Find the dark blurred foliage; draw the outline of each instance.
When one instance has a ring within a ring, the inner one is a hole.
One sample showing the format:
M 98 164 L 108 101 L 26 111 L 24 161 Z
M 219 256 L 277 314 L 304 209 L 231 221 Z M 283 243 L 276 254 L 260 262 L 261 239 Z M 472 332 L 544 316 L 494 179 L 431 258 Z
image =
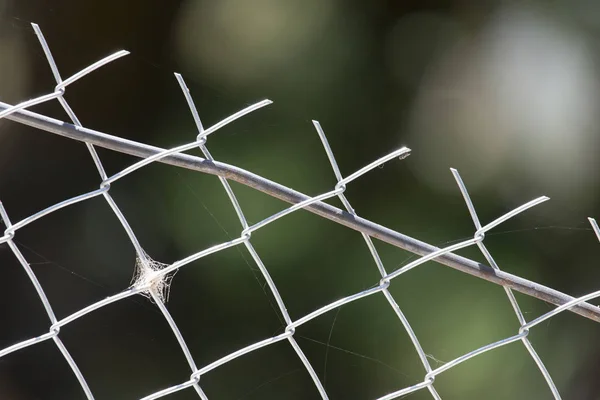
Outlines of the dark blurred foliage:
M 53 90 L 53 78 L 29 22 L 40 24 L 64 78 L 119 48 L 133 53 L 91 74 L 67 89 L 66 98 L 86 127 L 166 148 L 194 140 L 195 127 L 172 72 L 183 73 L 206 127 L 259 99 L 270 98 L 275 103 L 211 135 L 208 146 L 216 159 L 244 168 L 313 196 L 331 189 L 336 181 L 310 120 L 321 121 L 344 175 L 405 144 L 415 153 L 404 161 L 392 161 L 348 186 L 347 196 L 361 216 L 438 246 L 473 235 L 472 223 L 448 167 L 459 168 L 483 221 L 488 221 L 543 193 L 555 199 L 514 219 L 487 234 L 486 243 L 504 270 L 576 296 L 599 288 L 598 244 L 584 217 L 600 215 L 597 179 L 596 60 L 600 28 L 599 7 L 594 1 L 508 2 L 486 1 L 234 1 L 0 0 L 0 99 L 12 104 Z M 49 215 L 19 231 L 15 237 L 60 318 L 127 288 L 133 273 L 136 254 L 104 199 L 95 198 Z M 188 379 L 190 372 L 175 339 L 155 305 L 141 296 L 109 305 L 63 328 L 60 335 L 98 399 L 135 399 Z M 336 309 L 299 328 L 295 336 L 333 399 L 368 399 L 421 382 L 425 374 L 407 335 L 381 294 Z M 180 270 L 173 280 L 169 307 L 199 367 L 284 329 L 266 284 L 245 248 L 239 247 L 206 257 Z M 217 178 L 163 165 L 150 165 L 113 185 L 111 192 L 150 256 L 168 264 L 240 233 L 239 223 Z M 277 285 L 293 319 L 342 297 L 367 288 L 378 281 L 378 273 L 360 234 L 301 210 L 252 235 L 252 241 Z M 517 333 L 518 324 L 502 288 L 435 263 L 428 263 L 393 281 L 391 289 L 435 367 L 481 346 Z M 59 201 L 95 189 L 100 181 L 84 144 L 0 120 L 0 197 L 14 222 Z M 289 344 L 282 342 L 241 357 L 203 376 L 200 384 L 211 399 L 310 399 L 319 397 L 308 375 Z M 435 386 L 444 399 L 548 399 L 551 393 L 523 345 L 515 343 L 475 358 L 438 376 Z M 565 399 L 598 399 L 599 325 L 566 312 L 535 328 L 529 336 Z M 0 399 L 83 399 L 83 393 L 60 353 L 49 341 L 0 358 Z M 49 322 L 29 280 L 6 245 L 0 245 L 0 348 L 47 331 Z M 250 222 L 257 222 L 287 205 L 236 183 L 232 185 Z M 406 263 L 412 255 L 383 243 L 375 243 L 389 272 Z M 109 174 L 135 162 L 133 157 L 98 150 Z M 552 309 L 551 305 L 517 294 L 528 320 Z M 34 107 L 34 111 L 67 120 L 56 101 Z M 192 389 L 167 398 L 196 399 Z M 459 253 L 482 261 L 475 248 Z M 412 399 L 431 398 L 426 391 L 411 394 Z

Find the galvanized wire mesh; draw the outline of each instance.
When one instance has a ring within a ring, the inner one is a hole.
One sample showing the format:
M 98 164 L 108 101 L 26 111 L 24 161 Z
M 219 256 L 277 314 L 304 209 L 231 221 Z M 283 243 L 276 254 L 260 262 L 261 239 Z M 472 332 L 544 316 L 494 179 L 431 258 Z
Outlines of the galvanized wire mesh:
M 474 237 L 441 249 L 436 249 L 392 272 L 387 271 L 367 230 L 361 231 L 365 244 L 381 277 L 371 288 L 345 297 L 324 306 L 298 319 L 292 319 L 273 279 L 251 242 L 252 234 L 259 229 L 265 229 L 274 221 L 296 211 L 312 207 L 329 198 L 338 197 L 346 210 L 345 219 L 359 219 L 344 193 L 348 185 L 371 170 L 391 160 L 408 156 L 411 150 L 403 147 L 346 176 L 342 174 L 321 126 L 317 121 L 313 123 L 330 163 L 337 182 L 331 191 L 297 201 L 291 206 L 253 225 L 249 224 L 225 173 L 218 177 L 242 226 L 239 237 L 199 251 L 170 265 L 155 262 L 147 255 L 117 204 L 109 194 L 111 186 L 122 178 L 154 162 L 163 161 L 170 156 L 198 147 L 209 162 L 216 163 L 207 146 L 208 136 L 228 124 L 271 103 L 267 99 L 237 112 L 209 128 L 204 128 L 191 96 L 181 75 L 175 74 L 189 107 L 198 132 L 194 141 L 168 150 L 157 151 L 112 176 L 107 175 L 93 144 L 85 143 L 100 176 L 100 184 L 98 189 L 55 204 L 16 223 L 12 223 L 7 212 L 0 202 L 0 215 L 5 227 L 0 243 L 8 245 L 30 279 L 46 311 L 50 324 L 47 332 L 0 350 L 0 358 L 17 351 L 51 339 L 60 351 L 72 370 L 87 398 L 94 399 L 93 388 L 89 387 L 84 376 L 60 338 L 61 328 L 103 307 L 138 294 L 150 297 L 160 310 L 177 340 L 190 368 L 190 375 L 182 378 L 182 383 L 147 395 L 144 399 L 157 399 L 185 389 L 193 389 L 201 399 L 209 399 L 202 387 L 201 376 L 239 357 L 281 341 L 287 341 L 300 359 L 321 397 L 327 400 L 328 396 L 318 375 L 294 337 L 297 328 L 321 315 L 348 303 L 379 293 L 383 295 L 408 334 L 423 367 L 423 379 L 408 387 L 401 388 L 379 399 L 393 399 L 421 390 L 427 390 L 435 400 L 442 398 L 435 388 L 435 380 L 437 376 L 472 358 L 499 347 L 515 342 L 521 342 L 537 365 L 548 387 L 548 392 L 556 399 L 560 399 L 560 392 L 528 338 L 530 329 L 564 311 L 578 309 L 581 314 L 597 320 L 600 312 L 590 305 L 580 306 L 587 301 L 600 295 L 600 290 L 576 299 L 510 275 L 502 275 L 498 265 L 484 243 L 486 233 L 511 218 L 549 199 L 544 196 L 532 200 L 484 225 L 480 221 L 464 184 L 457 170 L 451 169 L 475 225 Z M 431 260 L 438 260 L 457 250 L 476 245 L 493 269 L 505 278 L 503 286 L 520 326 L 516 334 L 476 349 L 436 368 L 431 366 L 416 333 L 389 290 L 393 279 Z M 137 254 L 136 273 L 130 287 L 59 320 L 55 314 L 42 286 L 25 258 L 13 240 L 18 230 L 57 210 L 102 195 L 126 232 Z M 266 281 L 286 325 L 281 333 L 245 347 L 201 367 L 196 364 L 184 338 L 166 306 L 170 281 L 177 270 L 200 258 L 241 244 L 246 248 Z M 16 105 L 3 107 L 0 117 L 13 117 L 27 107 L 54 99 L 58 100 L 76 128 L 85 129 L 63 96 L 68 86 L 98 68 L 127 54 L 121 51 L 100 60 L 67 79 L 63 80 L 41 31 L 37 25 L 33 25 L 56 81 L 54 92 Z M 533 288 L 534 296 L 560 304 L 557 308 L 531 321 L 526 320 L 510 288 Z M 600 240 L 600 230 L 594 219 L 590 218 L 592 227 Z

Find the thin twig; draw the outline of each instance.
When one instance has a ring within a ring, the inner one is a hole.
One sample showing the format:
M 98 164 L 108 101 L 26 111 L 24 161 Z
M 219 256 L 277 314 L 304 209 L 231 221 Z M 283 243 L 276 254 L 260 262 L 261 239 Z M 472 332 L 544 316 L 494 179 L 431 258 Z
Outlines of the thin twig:
M 16 122 L 65 137 L 141 158 L 147 158 L 165 150 L 164 149 L 77 126 L 26 110 L 21 110 L 6 117 Z M 163 163 L 218 176 L 235 181 L 292 204 L 296 204 L 310 199 L 309 196 L 240 168 L 216 161 L 212 161 L 185 154 L 173 154 L 158 160 Z M 452 253 L 439 256 L 434 261 L 458 270 L 559 306 L 572 301 L 573 297 L 539 284 L 502 271 L 496 271 L 489 266 Z M 307 205 L 306 210 L 345 226 L 415 254 L 424 256 L 440 249 L 436 247 L 337 208 L 322 202 Z M 587 303 L 572 306 L 571 311 L 600 323 L 600 308 Z M 0 102 L 0 113 L 11 105 Z

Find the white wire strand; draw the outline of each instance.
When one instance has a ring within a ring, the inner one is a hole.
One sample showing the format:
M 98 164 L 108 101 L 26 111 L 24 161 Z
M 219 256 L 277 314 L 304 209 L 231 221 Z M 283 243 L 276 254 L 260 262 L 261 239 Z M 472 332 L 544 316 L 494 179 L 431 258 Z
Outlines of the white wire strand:
M 547 369 L 525 334 L 521 339 L 524 345 L 541 372 L 553 396 L 556 400 L 560 400 L 561 396 Z M 474 206 L 466 187 L 457 169 L 451 168 L 451 171 L 458 185 L 474 223 L 476 231 L 476 237 L 482 228 Z M 521 326 L 525 325 L 526 321 L 514 295 L 510 288 L 504 287 L 505 292 Z M 486 259 L 495 270 L 501 270 L 486 247 L 483 240 L 477 242 L 477 245 Z M 536 204 L 541 203 L 541 201 Z
M 214 125 L 203 132 L 203 137 L 199 140 L 170 149 L 144 159 L 128 167 L 105 180 L 104 184 L 111 184 L 131 173 L 151 163 L 173 154 L 186 151 L 196 147 L 201 144 L 205 137 L 226 125 L 252 112 L 273 103 L 269 100 L 264 100 L 243 109 Z
M 57 85 L 55 90 L 61 94 L 58 100 L 75 125 L 82 126 L 82 124 L 64 98 L 64 88 L 82 77 L 86 74 L 111 61 L 128 54 L 125 50 L 114 54 L 86 68 L 65 81 L 62 80 L 56 64 L 41 30 L 37 24 L 32 24 L 35 32 L 40 42 L 56 80 Z M 142 265 L 149 262 L 145 253 L 132 229 L 115 202 L 108 193 L 111 184 L 106 182 L 107 176 L 97 153 L 92 145 L 86 144 L 103 182 L 101 184 L 100 189 L 88 195 L 79 196 L 76 200 L 81 201 L 98 194 L 103 194 L 107 202 L 121 223 L 126 232 L 130 238 Z M 149 291 L 153 299 L 163 314 L 174 334 L 193 372 L 196 368 L 188 348 L 179 330 L 161 299 L 151 288 Z M 206 396 L 197 383 L 194 383 L 194 388 L 201 399 L 208 400 Z M 38 219 L 44 214 L 39 213 Z
M 137 157 L 145 158 L 165 150 L 161 148 L 104 133 L 85 127 L 76 126 L 50 117 L 26 110 L 21 110 L 6 117 L 18 123 L 74 140 L 79 141 Z M 289 203 L 294 204 L 310 197 L 298 191 L 238 167 L 217 161 L 212 162 L 203 158 L 185 154 L 175 153 L 159 160 L 162 163 L 199 172 L 227 178 Z M 501 286 L 508 286 L 512 289 L 555 305 L 562 305 L 574 298 L 559 291 L 521 277 L 501 271 L 495 271 L 485 265 L 455 254 L 448 254 L 436 258 L 435 262 Z M 368 220 L 358 215 L 354 216 L 326 203 L 320 202 L 305 207 L 308 211 L 341 225 L 381 240 L 394 246 L 422 256 L 436 250 L 436 247 Z M 569 311 L 600 323 L 600 309 L 586 302 L 573 307 Z M 0 101 L 0 110 L 4 110 L 13 106 Z
M 242 237 L 249 238 L 243 242 L 264 277 L 277 304 L 285 322 L 289 325 L 291 320 L 279 291 L 271 277 L 262 260 L 250 242 L 250 233 L 248 224 L 238 200 L 229 184 L 225 178 L 218 177 L 238 217 L 242 226 Z M 199 148 L 208 160 L 215 161 L 206 145 L 207 138 L 198 112 L 189 90 L 181 74 L 175 73 L 175 76 L 180 86 L 192 115 L 198 131 L 197 139 L 200 143 Z M 324 388 L 317 376 L 312 367 L 299 347 L 294 345 L 295 342 L 290 341 L 290 343 L 305 366 L 314 383 L 322 397 L 327 398 Z
M 165 305 L 159 295 L 157 295 L 155 291 L 151 290 L 150 291 L 152 298 L 159 308 L 164 317 L 167 321 L 179 344 L 190 367 L 192 373 L 197 370 L 197 367 L 189 349 L 179 329 Z M 204 392 L 199 385 L 197 381 L 192 384 L 199 397 L 203 400 L 208 400 L 208 398 Z
M 393 310 L 401 322 L 411 341 L 424 368 L 426 373 L 432 372 L 432 369 L 426 355 L 412 327 L 397 303 L 389 291 L 388 288 L 390 281 L 386 279 L 387 273 L 379 255 L 372 240 L 368 235 L 361 233 L 362 236 L 381 275 L 382 279 L 379 284 L 386 284 L 381 290 Z M 344 180 L 332 150 L 327 139 L 323 129 L 318 121 L 312 120 L 313 124 L 322 143 L 339 185 Z M 357 215 L 350 203 L 342 192 L 337 195 L 348 212 L 353 215 Z M 427 388 L 434 399 L 442 399 L 434 387 L 431 383 Z M 404 153 L 404 158 L 410 154 L 408 149 Z
M 281 211 L 243 230 L 241 237 L 211 247 L 189 256 L 155 273 L 157 277 L 166 275 L 194 261 L 230 247 L 249 242 L 252 232 L 262 228 L 284 216 L 308 206 L 313 203 L 341 194 L 345 189 L 345 184 L 350 182 L 391 159 L 408 153 L 411 149 L 401 148 L 369 164 L 346 178 L 344 185 L 337 185 L 334 190 L 315 196 Z M 339 306 L 377 292 L 388 286 L 390 282 L 383 282 L 376 288 L 346 297 L 326 306 L 299 320 L 301 324 Z M 289 336 L 288 340 L 304 364 L 323 399 L 327 399 L 328 397 L 324 388 L 312 366 L 293 337 Z M 198 138 L 194 144 L 205 147 L 207 130 L 201 130 L 202 126 L 197 111 L 192 113 L 199 131 Z M 195 108 L 187 87 L 181 75 L 175 74 L 190 108 Z M 288 314 L 279 295 L 278 303 L 283 314 Z M 177 385 L 177 390 L 181 390 L 191 385 L 192 379 L 186 384 Z M 294 331 L 297 323 L 288 323 L 287 330 Z M 175 152 L 190 148 L 191 144 L 179 146 Z M 243 226 L 245 219 L 240 207 L 238 214 Z M 166 156 L 165 153 L 175 151 L 171 149 L 161 153 L 156 156 Z M 236 207 L 240 206 L 237 200 L 231 203 Z M 165 393 L 173 393 L 169 390 L 173 389 L 165 389 Z M 151 161 L 157 161 L 160 157 L 156 157 Z M 265 277 L 269 283 L 273 281 L 269 278 Z M 143 161 L 134 165 L 141 165 Z M 113 176 L 120 176 L 119 172 Z M 231 195 L 235 198 L 232 190 Z
M 57 210 L 98 196 L 103 195 L 129 236 L 139 258 L 144 262 L 150 261 L 141 247 L 126 219 L 108 193 L 111 183 L 151 163 L 198 146 L 208 161 L 215 161 L 206 146 L 207 136 L 244 115 L 270 104 L 270 99 L 259 102 L 236 113 L 205 130 L 192 99 L 181 75 L 176 75 L 198 129 L 197 141 L 161 152 L 132 165 L 108 178 L 93 145 L 87 145 L 102 181 L 99 189 L 71 198 L 48 207 L 14 224 L 10 220 L 1 202 L 0 217 L 6 228 L 0 242 L 7 244 L 27 274 L 43 305 L 51 324 L 48 332 L 12 345 L 0 350 L 0 357 L 42 342 L 52 339 L 74 373 L 88 399 L 93 399 L 92 393 L 78 367 L 59 337 L 60 328 L 97 310 L 137 294 L 149 293 L 169 325 L 192 372 L 189 380 L 146 396 L 143 400 L 156 399 L 192 387 L 203 400 L 209 399 L 198 384 L 201 376 L 241 356 L 287 339 L 311 377 L 322 398 L 327 400 L 327 395 L 313 367 L 294 338 L 296 328 L 334 309 L 377 293 L 382 292 L 406 329 L 426 370 L 424 381 L 381 397 L 388 400 L 427 388 L 435 399 L 441 398 L 433 386 L 436 376 L 481 354 L 517 341 L 523 343 L 538 366 L 556 399 L 560 397 L 551 377 L 527 337 L 532 328 L 564 311 L 600 296 L 600 290 L 574 299 L 527 323 L 509 287 L 505 290 L 521 326 L 518 334 L 481 347 L 459 357 L 435 369 L 431 368 L 413 330 L 388 289 L 392 279 L 426 262 L 459 249 L 476 244 L 494 270 L 500 269 L 483 242 L 486 232 L 522 212 L 549 199 L 543 195 L 505 214 L 484 226 L 480 222 L 465 185 L 457 170 L 452 170 L 475 226 L 474 237 L 426 255 L 391 273 L 387 273 L 371 238 L 362 232 L 365 242 L 382 277 L 376 286 L 329 303 L 294 321 L 290 317 L 276 286 L 250 240 L 252 233 L 289 214 L 329 198 L 337 196 L 351 215 L 358 216 L 344 194 L 346 185 L 376 167 L 396 157 L 405 158 L 411 150 L 404 147 L 374 161 L 345 178 L 343 178 L 321 126 L 317 121 L 313 121 L 333 169 L 337 181 L 334 190 L 309 198 L 249 226 L 233 191 L 225 178 L 219 178 L 240 221 L 242 228 L 240 237 L 202 250 L 155 272 L 150 280 L 139 282 L 121 292 L 86 307 L 58 320 L 43 289 L 25 258 L 13 241 L 18 230 Z M 153 279 L 160 279 L 195 260 L 243 243 L 247 247 L 273 293 L 286 324 L 284 333 L 249 345 L 201 368 L 197 367 L 182 334 L 161 298 L 154 290 Z M 75 125 L 83 127 L 64 97 L 66 87 L 98 68 L 127 54 L 126 51 L 117 52 L 87 67 L 63 81 L 39 26 L 31 24 L 39 39 L 57 84 L 54 92 L 7 108 L 0 113 L 2 118 L 31 106 L 56 98 Z M 600 241 L 600 229 L 594 218 L 588 218 L 593 230 Z
M 185 388 L 197 385 L 199 376 L 220 365 L 242 355 L 283 339 L 288 339 L 294 348 L 301 352 L 301 350 L 293 338 L 295 328 L 337 307 L 381 291 L 386 293 L 389 280 L 399 275 L 398 271 L 383 277 L 379 286 L 347 297 L 327 305 L 293 322 L 289 323 L 284 334 L 247 347 L 193 373 L 190 380 L 179 385 L 154 393 L 144 399 L 158 398 Z M 186 264 L 207 255 L 241 243 L 249 243 L 250 233 L 285 215 L 321 198 L 338 195 L 350 210 L 351 207 L 343 195 L 343 187 L 339 185 L 336 190 L 312 198 L 305 202 L 299 207 L 291 207 L 262 221 L 255 225 L 244 229 L 242 237 L 208 248 L 157 272 L 163 274 L 169 273 Z M 88 307 L 75 314 L 53 324 L 51 332 L 29 340 L 22 342 L 0 351 L 0 356 L 51 338 L 57 338 L 58 328 L 86 314 L 111 303 L 140 292 L 148 288 L 130 288 L 129 290 Z M 529 331 L 523 331 L 519 335 L 485 346 L 455 360 L 438 369 L 429 372 L 424 382 L 388 395 L 382 398 L 394 398 L 426 387 L 432 391 L 433 378 L 438 374 L 481 353 L 523 338 Z M 406 267 L 414 267 L 445 252 L 452 251 L 483 240 L 483 233 L 511 217 L 548 199 L 543 197 L 534 200 L 506 214 L 478 230 L 476 238 L 440 250 L 438 254 L 434 253 L 406 266 L 401 271 L 406 272 Z M 559 312 L 600 294 L 600 291 L 574 301 L 556 310 L 555 314 Z M 53 210 L 50 208 L 25 219 L 20 224 L 21 228 Z M 5 234 L 10 242 L 15 231 L 11 226 L 3 209 L 2 213 L 7 227 Z M 84 200 L 81 196 L 58 204 L 62 207 Z M 395 310 L 399 309 L 390 294 L 386 295 Z M 310 366 L 307 358 L 302 352 L 301 360 L 305 365 Z M 102 192 L 97 191 L 84 195 L 90 198 Z M 353 174 L 354 178 L 362 175 L 368 169 L 364 168 L 360 170 L 361 174 Z M 534 321 L 523 329 L 527 329 L 540 322 Z M 191 367 L 196 365 L 191 360 L 191 354 L 188 360 Z M 181 336 L 180 346 L 187 348 Z M 308 371 L 317 376 L 311 366 Z M 61 350 L 66 350 L 61 344 L 57 343 Z M 389 156 L 379 160 L 390 160 Z M 177 327 L 171 319 L 172 327 Z M 188 359 L 189 351 L 184 351 Z M 374 162 L 367 166 L 373 168 Z M 544 317 L 549 319 L 554 314 Z M 435 391 L 434 396 L 440 397 Z M 410 331 L 411 337 L 415 333 Z M 324 398 L 327 394 L 321 393 Z M 73 359 L 67 358 L 71 363 Z M 346 183 L 351 181 L 347 178 Z
M 577 305 L 587 301 L 595 298 L 600 297 L 600 290 L 598 290 L 583 296 L 576 298 L 537 318 L 523 325 L 520 329 L 520 331 L 528 331 L 533 327 L 548 319 L 553 317 L 560 313 L 570 309 Z M 596 221 L 594 218 L 589 217 L 588 220 L 599 241 L 600 241 L 600 230 Z
M 149 395 L 144 399 L 154 399 L 197 384 L 199 376 L 220 365 L 245 354 L 280 340 L 288 339 L 295 349 L 301 350 L 293 338 L 295 328 L 337 307 L 381 291 L 385 293 L 390 280 L 398 275 L 398 271 L 383 277 L 379 286 L 347 297 L 327 305 L 289 324 L 283 334 L 249 346 L 194 372 L 191 379 L 179 385 Z M 148 289 L 149 288 L 131 288 L 126 291 L 88 307 L 58 322 L 52 326 L 53 331 L 35 338 L 22 342 L 0 351 L 0 356 L 51 338 L 55 338 L 58 333 L 57 329 L 75 319 L 104 306 Z M 421 389 L 426 387 L 431 390 L 434 377 L 458 364 L 489 350 L 521 339 L 529 332 L 524 330 L 519 335 L 485 346 L 457 359 L 456 360 L 428 373 L 424 382 L 382 397 L 389 399 Z M 260 223 L 247 229 L 240 238 L 211 247 L 195 254 L 170 266 L 171 271 L 160 270 L 159 273 L 167 273 L 206 255 L 249 241 L 249 233 L 267 225 L 266 221 L 274 221 L 271 216 Z M 506 214 L 489 224 L 479 229 L 477 237 L 461 243 L 441 249 L 439 253 L 452 251 L 483 240 L 482 234 L 493 227 L 528 208 L 547 200 L 543 197 L 532 201 Z M 596 296 L 600 296 L 600 291 L 575 300 L 563 306 L 543 318 L 547 319 L 560 312 Z M 8 229 L 7 237 L 12 238 L 15 230 L 10 230 L 11 225 L 7 218 L 5 211 L 1 210 Z M 440 254 L 421 257 L 413 267 L 435 257 Z M 522 329 L 528 329 L 542 321 L 538 319 L 527 325 Z M 343 196 L 339 189 L 323 194 Z M 303 363 L 310 365 L 305 355 L 301 359 Z M 23 221 L 31 222 L 34 218 L 27 218 Z M 314 368 L 309 370 L 314 374 Z M 274 216 L 280 218 L 279 213 Z M 399 308 L 394 304 L 394 309 Z M 27 224 L 23 223 L 21 227 Z
M 598 224 L 594 218 L 589 217 L 588 220 L 590 223 L 595 234 L 599 241 L 600 241 L 600 228 L 598 225 Z
M 419 258 L 403 267 L 387 275 L 384 279 L 392 279 L 428 261 L 430 261 L 442 255 L 470 246 L 483 240 L 486 232 L 511 218 L 528 209 L 550 199 L 546 196 L 542 196 L 522 205 L 498 218 L 490 223 L 477 230 L 474 238 L 463 241 L 438 250 L 420 258 Z
M 66 348 L 58 337 L 59 329 L 54 329 L 48 337 L 32 339 L 31 342 L 24 345 L 11 346 L 11 350 L 0 351 L 0 357 L 10 353 L 14 351 L 45 340 L 49 338 L 53 339 L 57 347 L 69 365 L 86 396 L 90 400 L 95 399 L 83 375 Z M 43 289 L 37 278 L 31 268 L 18 248 L 14 243 L 12 237 L 8 240 L 8 244 L 13 253 L 27 274 L 37 293 L 43 305 L 50 320 L 51 324 L 55 324 L 57 321 L 55 314 Z M 0 201 L 0 217 L 9 230 L 11 226 L 11 222 L 2 203 Z

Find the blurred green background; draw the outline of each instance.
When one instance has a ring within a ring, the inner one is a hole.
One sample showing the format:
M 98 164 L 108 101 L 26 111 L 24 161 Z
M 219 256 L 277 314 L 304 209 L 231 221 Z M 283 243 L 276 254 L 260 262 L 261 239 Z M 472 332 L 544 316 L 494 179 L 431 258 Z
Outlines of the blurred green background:
M 600 3 L 593 1 L 357 1 L 292 0 L 152 1 L 0 0 L 0 100 L 13 104 L 53 90 L 53 77 L 29 22 L 40 24 L 64 78 L 119 48 L 133 53 L 91 74 L 67 89 L 66 98 L 86 127 L 166 148 L 192 141 L 197 132 L 172 72 L 183 73 L 206 127 L 254 102 L 268 97 L 275 103 L 211 135 L 207 145 L 215 157 L 313 196 L 331 189 L 336 181 L 310 119 L 321 121 L 344 176 L 404 144 L 414 150 L 407 160 L 390 162 L 351 184 L 346 193 L 359 215 L 439 247 L 472 236 L 474 228 L 448 167 L 459 169 L 484 223 L 542 194 L 553 199 L 492 230 L 485 241 L 502 269 L 576 296 L 600 288 L 599 246 L 585 218 L 600 215 L 598 148 Z M 59 319 L 129 286 L 135 262 L 134 250 L 104 199 L 96 198 L 49 215 L 19 231 L 15 239 L 43 285 Z M 331 311 L 296 330 L 296 337 L 332 399 L 371 399 L 422 381 L 424 372 L 406 333 L 382 295 L 378 294 Z M 60 335 L 98 399 L 136 399 L 188 379 L 190 372 L 175 339 L 155 305 L 138 296 L 113 304 L 64 327 Z M 181 269 L 174 278 L 168 306 L 199 367 L 283 330 L 281 318 L 262 276 L 243 246 L 205 257 Z M 163 165 L 151 165 L 112 185 L 111 192 L 148 253 L 166 264 L 239 235 L 241 226 L 217 178 Z M 252 241 L 277 285 L 294 320 L 336 299 L 373 286 L 380 277 L 360 234 L 301 210 L 252 235 Z M 515 334 L 519 326 L 502 288 L 435 263 L 427 263 L 393 281 L 390 290 L 412 325 L 434 368 L 481 346 Z M 0 122 L 0 197 L 14 222 L 59 201 L 97 188 L 100 180 L 84 145 L 4 120 Z M 211 399 L 317 399 L 317 391 L 290 345 L 282 342 L 241 357 L 203 376 L 200 384 Z M 599 399 L 600 325 L 566 312 L 535 328 L 529 336 L 565 399 Z M 444 399 L 551 399 L 542 376 L 522 345 L 515 343 L 480 356 L 440 375 L 434 384 Z M 47 341 L 0 358 L 0 399 L 84 399 L 76 379 L 54 344 Z M 32 286 L 7 245 L 0 245 L 0 348 L 46 332 L 50 324 Z M 287 206 L 281 202 L 235 183 L 231 184 L 252 224 Z M 413 259 L 407 252 L 376 241 L 388 272 Z M 98 150 L 109 174 L 136 162 L 133 157 Z M 528 320 L 552 309 L 545 303 L 516 294 Z M 67 120 L 57 102 L 35 106 L 37 112 Z M 192 389 L 167 397 L 180 400 L 197 398 Z M 483 262 L 476 248 L 458 252 Z M 432 398 L 425 390 L 410 395 L 411 400 Z

